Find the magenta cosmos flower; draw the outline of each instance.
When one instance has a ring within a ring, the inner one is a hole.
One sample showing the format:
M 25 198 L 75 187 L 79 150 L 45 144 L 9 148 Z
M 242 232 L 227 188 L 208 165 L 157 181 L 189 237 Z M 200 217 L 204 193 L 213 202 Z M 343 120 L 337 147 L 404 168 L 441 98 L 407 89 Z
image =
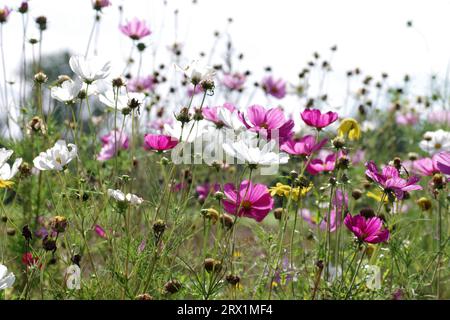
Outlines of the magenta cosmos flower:
M 322 172 L 329 172 L 334 170 L 337 157 L 337 153 L 323 151 L 319 153 L 319 157 L 314 159 L 310 161 L 306 169 L 311 175 L 316 175 Z
M 100 226 L 101 225 L 96 224 L 93 229 L 94 229 L 94 232 L 100 237 L 106 239 L 107 237 L 106 231 Z
M 156 82 L 154 77 L 152 76 L 148 76 L 146 77 L 134 78 L 129 81 L 128 82 L 127 87 L 130 92 L 149 92 L 154 91 L 155 86 Z
M 381 219 L 377 217 L 366 218 L 359 214 L 352 217 L 349 213 L 344 219 L 344 223 L 349 230 L 357 237 L 359 241 L 374 244 L 388 241 L 389 237 L 389 230 L 383 227 L 383 223 Z
M 366 165 L 367 170 L 365 172 L 367 176 L 382 187 L 387 194 L 393 192 L 399 200 L 403 199 L 405 192 L 416 190 L 422 190 L 422 186 L 415 184 L 421 179 L 416 176 L 411 176 L 406 180 L 400 177 L 398 170 L 394 167 L 389 165 L 383 168 L 381 174 L 376 165 L 373 161 L 369 161 Z
M 229 183 L 224 186 L 224 193 L 227 199 L 223 200 L 223 205 L 226 212 L 234 215 L 247 217 L 255 220 L 261 222 L 273 208 L 274 204 L 274 201 L 270 195 L 268 188 L 262 184 L 254 184 L 250 181 L 246 180 L 241 183 L 238 191 L 235 190 L 234 184 Z
M 437 159 L 438 155 L 438 153 L 431 158 L 424 158 L 413 161 L 404 162 L 403 165 L 409 170 L 414 173 L 424 176 L 432 176 L 437 173 L 441 171 L 438 167 Z
M 287 141 L 281 146 L 281 150 L 286 152 L 292 155 L 305 156 L 309 156 L 313 153 L 319 150 L 327 143 L 328 139 L 324 139 L 317 143 L 315 137 L 311 135 L 307 135 L 299 139 L 291 139 Z
M 119 150 L 124 149 L 124 150 L 128 149 L 129 144 L 129 140 L 126 134 L 119 130 L 114 130 L 109 133 L 101 137 L 102 147 L 100 152 L 97 157 L 97 160 L 101 161 L 105 161 L 111 159 L 117 154 Z M 117 143 L 113 143 L 117 140 Z
M 144 137 L 144 148 L 147 150 L 152 150 L 160 152 L 172 149 L 178 144 L 178 140 L 175 139 L 170 136 L 165 135 L 153 134 L 146 134 Z
M 198 198 L 199 201 L 202 202 L 207 198 L 210 193 L 216 192 L 220 190 L 220 184 L 216 183 L 215 184 L 211 184 L 207 182 L 196 187 L 196 191 Z
M 225 73 L 222 80 L 222 84 L 227 88 L 231 90 L 241 90 L 246 81 L 246 77 L 244 74 L 238 73 Z
M 125 35 L 129 37 L 134 40 L 139 40 L 151 34 L 152 32 L 147 26 L 145 21 L 135 18 L 131 21 L 130 21 L 126 24 L 119 27 L 121 32 Z
M 262 87 L 265 93 L 274 97 L 280 99 L 284 98 L 286 94 L 286 83 L 282 78 L 275 80 L 272 76 L 268 76 L 262 79 Z
M 11 8 L 10 10 L 6 5 L 4 8 L 0 8 L 0 23 L 4 23 L 7 22 L 9 16 L 11 12 Z
M 277 108 L 266 109 L 259 105 L 253 105 L 247 109 L 247 114 L 248 122 L 242 113 L 238 115 L 246 127 L 252 131 L 257 132 L 261 136 L 268 139 L 272 139 L 278 132 L 278 138 L 281 144 L 293 135 L 294 120 L 286 120 L 284 113 L 281 109 Z
M 111 6 L 111 2 L 108 0 L 94 0 L 92 1 L 93 7 L 96 11 L 100 11 L 104 8 L 110 6 Z
M 323 114 L 317 109 L 306 109 L 301 113 L 301 117 L 304 122 L 309 126 L 314 127 L 320 130 L 334 122 L 338 119 L 338 114 L 330 111 Z
M 450 175 L 450 153 L 448 152 L 441 152 L 432 157 L 436 163 L 436 165 L 440 172 L 447 175 Z
M 223 106 L 217 106 L 213 107 L 204 107 L 202 110 L 203 115 L 204 119 L 205 119 L 212 122 L 217 126 L 223 126 L 224 124 L 219 118 L 218 114 L 221 107 Z M 236 109 L 235 105 L 234 105 L 230 103 L 224 103 L 223 108 L 227 109 L 228 110 L 232 113 L 237 110 Z

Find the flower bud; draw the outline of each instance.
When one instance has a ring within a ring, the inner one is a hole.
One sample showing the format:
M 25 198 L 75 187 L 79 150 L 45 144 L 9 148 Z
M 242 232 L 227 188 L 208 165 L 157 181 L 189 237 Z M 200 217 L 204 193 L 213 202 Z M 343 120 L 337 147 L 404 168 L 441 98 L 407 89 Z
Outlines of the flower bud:
M 363 193 L 364 192 L 359 189 L 354 189 L 352 192 L 352 197 L 356 200 L 360 199 Z
M 34 79 L 36 83 L 42 84 L 47 82 L 48 81 L 48 77 L 45 73 L 41 72 L 37 72 L 39 73 L 35 74 Z
M 373 209 L 368 207 L 361 209 L 360 214 L 362 216 L 366 218 L 367 219 L 375 216 L 375 213 Z
M 220 217 L 220 221 L 225 228 L 230 229 L 233 227 L 234 221 L 233 217 L 227 214 L 222 214 Z
M 343 149 L 341 148 L 345 147 L 345 139 L 343 137 L 337 136 L 339 137 L 335 137 L 332 141 L 332 144 L 335 148 L 339 150 L 339 149 Z
M 119 78 L 116 78 L 112 80 L 112 84 L 114 88 L 120 88 L 124 86 L 125 86 L 125 82 L 122 77 L 117 77 Z
M 63 233 L 66 230 L 67 226 L 67 219 L 64 217 L 60 216 L 56 216 L 50 219 L 50 227 L 55 231 L 59 233 Z
M 7 228 L 6 231 L 7 235 L 10 236 L 14 236 L 16 234 L 16 230 L 13 228 Z
M 141 42 L 142 43 L 138 43 L 137 45 L 137 49 L 140 51 L 138 52 L 142 52 L 145 51 L 146 47 L 146 46 L 145 44 Z
M 229 284 L 234 286 L 238 285 L 240 281 L 240 277 L 239 276 L 230 274 L 226 276 L 226 280 Z
M 220 191 L 216 191 L 214 194 L 214 198 L 218 201 L 223 200 L 225 197 L 224 193 Z
M 209 220 L 213 223 L 215 224 L 219 218 L 219 214 L 218 211 L 212 208 L 208 208 L 210 209 L 203 209 L 201 210 L 201 214 L 202 214 L 204 218 Z
M 160 219 L 158 219 L 153 225 L 153 231 L 155 235 L 155 237 L 159 239 L 162 235 L 164 232 L 166 228 L 166 225 L 164 221 Z
M 204 262 L 204 265 L 205 269 L 208 273 L 215 272 L 220 272 L 222 265 L 221 261 L 213 259 L 214 258 L 206 258 Z
M 430 199 L 423 197 L 422 197 L 416 201 L 417 205 L 421 208 L 422 211 L 427 211 L 431 209 L 432 207 L 432 203 Z
M 29 225 L 25 225 L 22 229 L 22 236 L 24 237 L 26 241 L 30 241 L 32 238 L 32 233 L 28 226 Z
M 150 294 L 146 293 L 144 294 L 140 294 L 136 296 L 135 300 L 152 300 L 154 299 Z
M 196 108 L 194 112 L 193 120 L 194 119 L 196 121 L 200 121 L 204 119 L 203 115 L 202 110 L 201 108 Z
M 181 289 L 182 285 L 178 280 L 174 279 L 169 281 L 164 285 L 164 288 L 167 293 L 174 294 L 178 292 Z
M 280 220 L 281 220 L 282 216 L 284 212 L 284 209 L 282 208 L 276 208 L 274 211 L 274 215 L 275 219 Z
M 435 174 L 432 179 L 432 184 L 434 189 L 442 189 L 444 188 L 446 183 L 445 178 L 443 175 L 438 173 L 439 174 Z
M 24 14 L 28 12 L 29 6 L 27 1 L 23 1 L 18 9 L 18 12 L 22 14 Z
M 40 16 L 35 19 L 36 24 L 37 24 L 40 31 L 43 31 L 47 29 L 47 18 L 44 16 Z
M 49 251 L 56 251 L 57 247 L 56 244 L 56 240 L 47 236 L 42 240 L 42 245 L 44 249 L 44 250 Z
M 185 123 L 189 122 L 191 119 L 191 115 L 189 113 L 189 109 L 185 107 L 184 109 L 183 107 L 177 115 L 175 115 L 176 120 L 181 122 L 182 124 Z

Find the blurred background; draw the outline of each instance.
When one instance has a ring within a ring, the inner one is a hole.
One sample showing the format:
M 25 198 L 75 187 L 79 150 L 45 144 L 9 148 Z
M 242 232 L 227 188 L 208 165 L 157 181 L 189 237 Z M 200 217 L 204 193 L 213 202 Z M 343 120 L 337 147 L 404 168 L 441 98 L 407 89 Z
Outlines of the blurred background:
M 421 1 L 417 0 L 369 0 L 365 1 L 351 0 L 336 1 L 332 0 L 297 1 L 287 0 L 196 0 L 111 0 L 112 6 L 102 9 L 100 22 L 94 33 L 90 53 L 112 62 L 113 67 L 112 76 L 120 75 L 129 56 L 132 41 L 118 31 L 118 26 L 135 17 L 146 20 L 154 34 L 144 39 L 148 49 L 143 57 L 143 73 L 150 73 L 161 63 L 169 64 L 170 49 L 176 43 L 183 48 L 183 55 L 179 63 L 184 66 L 192 60 L 201 58 L 212 65 L 222 63 L 226 58 L 226 46 L 231 44 L 231 51 L 235 56 L 244 55 L 233 68 L 243 72 L 249 69 L 252 73 L 252 81 L 259 81 L 269 66 L 274 77 L 289 81 L 294 92 L 299 73 L 313 58 L 313 53 L 317 52 L 322 60 L 329 62 L 331 68 L 325 80 L 319 75 L 311 78 L 311 92 L 327 92 L 329 107 L 339 107 L 344 103 L 348 88 L 346 72 L 358 68 L 364 74 L 379 78 L 383 71 L 389 75 L 390 85 L 403 81 L 406 74 L 411 78 L 411 85 L 417 94 L 429 92 L 431 76 L 436 75 L 438 81 L 445 81 L 449 65 L 450 43 L 447 38 L 447 32 L 450 28 L 450 1 L 444 0 Z M 40 37 L 34 19 L 42 15 L 47 16 L 47 29 L 43 35 L 42 44 L 43 65 L 62 73 L 71 54 L 84 54 L 90 36 L 96 13 L 92 8 L 92 0 L 30 0 L 29 21 L 25 23 L 27 39 Z M 18 81 L 20 72 L 23 32 L 22 14 L 14 12 L 3 27 L 4 45 L 8 83 Z M 289 108 L 298 108 L 299 101 L 289 95 L 281 101 L 271 101 Z M 251 103 L 265 103 L 264 95 L 260 92 L 251 95 Z M 37 53 L 28 42 L 25 51 L 28 62 Z M 21 0 L 9 0 L 0 3 L 13 8 L 19 7 Z M 329 50 L 335 45 L 336 51 Z

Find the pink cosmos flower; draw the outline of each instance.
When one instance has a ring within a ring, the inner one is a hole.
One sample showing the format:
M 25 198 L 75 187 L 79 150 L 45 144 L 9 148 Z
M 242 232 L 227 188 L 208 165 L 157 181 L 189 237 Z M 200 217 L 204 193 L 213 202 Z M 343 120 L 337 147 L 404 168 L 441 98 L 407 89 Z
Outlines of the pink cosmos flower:
M 268 76 L 262 79 L 262 87 L 266 94 L 268 94 L 276 98 L 281 99 L 285 97 L 286 93 L 286 83 L 282 78 L 275 80 L 272 76 Z
M 155 119 L 146 125 L 150 128 L 158 131 L 161 132 L 164 130 L 164 127 L 166 124 L 171 125 L 173 124 L 173 119 L 171 118 L 166 119 L 160 118 L 156 118 L 158 119 Z
M 4 8 L 0 8 L 0 23 L 4 23 L 7 22 L 9 16 L 11 12 L 11 8 L 10 10 L 6 5 Z
M 421 179 L 416 176 L 411 176 L 406 180 L 400 177 L 398 170 L 394 167 L 389 165 L 383 168 L 381 174 L 376 165 L 373 161 L 369 161 L 366 165 L 367 170 L 364 172 L 367 176 L 382 187 L 386 193 L 394 192 L 397 198 L 401 200 L 404 196 L 404 193 L 415 190 L 422 190 L 422 187 L 416 183 Z
M 437 168 L 439 169 L 441 173 L 448 175 L 450 175 L 450 153 L 448 152 L 441 152 L 437 154 L 433 157 L 433 158 L 436 163 Z
M 134 18 L 133 20 L 128 22 L 127 24 L 119 26 L 120 31 L 125 35 L 129 37 L 134 40 L 139 40 L 151 34 L 152 32 L 147 26 L 145 21 Z
M 302 209 L 301 211 L 301 215 L 304 220 L 308 222 L 309 225 L 313 228 L 317 228 L 318 225 L 321 231 L 322 230 L 328 230 L 327 217 L 327 216 L 323 217 L 323 219 L 319 222 L 318 222 L 316 217 L 312 216 L 310 210 L 306 209 Z M 339 223 L 339 219 L 336 219 L 336 211 L 331 209 L 330 214 L 330 222 L 331 220 L 330 228 L 330 232 L 334 232 L 336 229 Z
M 251 218 L 259 222 L 261 222 L 273 208 L 274 204 L 274 201 L 270 195 L 267 187 L 262 184 L 253 184 L 251 181 L 245 180 L 240 185 L 239 191 L 236 191 L 234 184 L 229 183 L 224 186 L 224 193 L 226 198 L 223 202 L 223 204 L 225 211 L 231 214 Z
M 94 227 L 94 232 L 100 237 L 106 239 L 107 237 L 107 235 L 105 231 L 100 225 L 96 224 Z
M 218 126 L 223 126 L 223 122 L 219 119 L 218 114 L 219 111 L 221 107 L 217 106 L 215 107 L 204 107 L 202 110 L 204 119 L 205 119 L 212 122 Z M 234 105 L 230 103 L 224 103 L 223 107 L 233 113 L 236 109 L 235 105 Z
M 450 110 L 441 110 L 439 111 L 435 111 L 430 113 L 427 118 L 428 122 L 435 124 L 441 124 L 450 126 Z
M 388 241 L 389 237 L 389 230 L 383 227 L 383 224 L 381 219 L 377 217 L 366 218 L 359 214 L 352 217 L 349 213 L 344 219 L 344 223 L 349 230 L 357 237 L 359 241 L 374 244 Z
M 216 192 L 220 190 L 220 184 L 216 183 L 212 185 L 209 183 L 205 183 L 201 185 L 199 185 L 196 187 L 196 191 L 198 198 L 199 201 L 201 202 L 205 200 L 208 196 L 211 193 Z
M 410 112 L 405 114 L 399 113 L 396 116 L 396 123 L 400 125 L 414 125 L 418 123 L 419 121 L 419 117 L 416 113 Z
M 364 161 L 365 159 L 365 151 L 360 149 L 359 149 L 352 155 L 351 156 L 351 161 L 353 165 L 356 165 Z
M 94 10 L 100 11 L 104 8 L 110 6 L 111 6 L 111 2 L 108 0 L 93 0 L 92 2 Z
M 423 176 L 432 176 L 436 173 L 440 172 L 439 168 L 437 167 L 437 163 L 435 159 L 436 155 L 431 158 L 424 158 L 409 162 L 404 161 L 403 165 L 412 172 Z
M 254 105 L 248 108 L 247 113 L 248 122 L 242 113 L 239 113 L 239 117 L 245 126 L 252 131 L 259 133 L 259 135 L 270 140 L 274 133 L 278 132 L 278 138 L 281 144 L 282 143 L 290 138 L 293 134 L 294 120 L 286 120 L 284 113 L 281 109 L 277 108 L 266 109 L 259 105 Z
M 144 148 L 147 150 L 152 150 L 160 152 L 172 149 L 178 144 L 178 140 L 175 139 L 170 136 L 165 135 L 153 134 L 146 134 L 144 137 Z
M 306 109 L 301 113 L 301 117 L 305 123 L 309 126 L 314 127 L 320 130 L 334 122 L 338 119 L 338 114 L 334 112 L 329 111 L 329 112 L 323 114 L 317 109 Z
M 123 149 L 124 150 L 128 149 L 129 143 L 129 139 L 125 133 L 118 130 L 114 130 L 109 133 L 101 137 L 102 144 L 103 144 L 102 148 L 97 156 L 97 161 L 104 161 L 108 160 L 112 158 L 117 154 L 119 150 Z M 117 137 L 117 143 L 114 142 Z
M 129 81 L 128 82 L 127 87 L 130 92 L 150 92 L 154 91 L 155 87 L 155 78 L 152 76 L 148 76 L 146 77 L 134 78 Z
M 337 157 L 337 153 L 323 151 L 319 153 L 319 157 L 314 159 L 310 161 L 306 169 L 311 175 L 316 175 L 322 172 L 329 172 L 334 170 Z
M 198 85 L 196 86 L 190 87 L 187 92 L 189 97 L 191 97 L 200 93 L 203 93 L 204 91 L 202 87 L 203 86 Z
M 319 150 L 327 143 L 328 139 L 324 139 L 317 143 L 315 137 L 311 135 L 307 135 L 299 139 L 291 139 L 287 141 L 281 146 L 281 150 L 293 155 L 309 156 L 313 153 Z
M 242 89 L 244 84 L 246 80 L 246 76 L 244 74 L 238 73 L 225 73 L 222 82 L 224 86 L 231 90 L 238 90 Z

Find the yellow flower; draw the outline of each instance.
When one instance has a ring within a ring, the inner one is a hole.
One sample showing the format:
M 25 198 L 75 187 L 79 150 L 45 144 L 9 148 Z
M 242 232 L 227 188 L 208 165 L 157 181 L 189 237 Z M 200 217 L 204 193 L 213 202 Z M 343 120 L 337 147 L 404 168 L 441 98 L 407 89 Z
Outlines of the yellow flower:
M 346 134 L 350 140 L 356 140 L 360 139 L 361 135 L 361 130 L 360 126 L 356 120 L 352 118 L 347 118 L 343 120 L 342 121 L 338 129 L 338 133 L 340 137 L 344 137 Z
M 284 196 L 290 193 L 291 187 L 287 185 L 285 185 L 281 183 L 277 183 L 275 187 L 273 187 L 269 188 L 269 191 L 272 197 L 276 195 L 280 196 Z
M 14 185 L 14 182 L 6 180 L 4 180 L 0 179 L 0 189 L 7 188 L 11 188 L 12 185 Z
M 383 195 L 384 194 L 380 191 L 376 191 L 375 193 L 369 191 L 367 194 L 368 197 L 373 199 L 377 201 L 377 202 L 381 202 Z M 387 203 L 388 201 L 388 197 L 386 196 L 384 196 L 384 202 Z
M 299 195 L 303 196 L 312 189 L 313 185 L 312 183 L 307 187 L 301 187 L 291 188 L 290 186 L 282 184 L 283 183 L 277 183 L 275 187 L 268 188 L 270 193 L 272 197 L 273 196 L 277 195 L 282 197 L 286 197 L 286 198 L 290 196 L 294 200 L 298 200 L 299 196 Z

